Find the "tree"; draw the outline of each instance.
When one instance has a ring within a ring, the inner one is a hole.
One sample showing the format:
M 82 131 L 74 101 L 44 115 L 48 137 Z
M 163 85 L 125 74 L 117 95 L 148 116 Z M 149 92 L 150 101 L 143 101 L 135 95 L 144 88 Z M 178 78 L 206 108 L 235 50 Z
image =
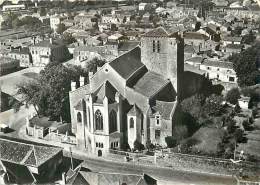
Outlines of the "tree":
M 62 39 L 65 45 L 68 45 L 77 41 L 76 40 L 72 35 L 73 34 L 68 33 L 65 33 L 64 32 L 63 37 Z
M 242 39 L 242 43 L 247 44 L 251 44 L 255 41 L 256 37 L 251 30 L 250 33 L 246 35 L 244 35 Z
M 66 29 L 66 28 L 65 24 L 61 23 L 57 25 L 57 27 L 56 31 L 58 34 L 62 34 Z
M 205 100 L 205 98 L 204 96 L 200 94 L 197 94 L 195 95 L 183 100 L 181 104 L 182 110 L 187 113 L 188 113 L 193 117 L 196 119 L 199 119 L 203 113 L 202 111 L 202 107 Z
M 172 148 L 176 146 L 177 144 L 177 140 L 172 136 L 167 136 L 166 138 L 165 136 L 165 141 L 167 145 L 168 148 Z
M 196 22 L 195 28 L 195 32 L 196 31 L 200 30 L 201 24 L 201 22 Z
M 53 62 L 49 64 L 40 72 L 40 76 L 36 80 L 36 81 L 25 84 L 19 85 L 17 94 L 22 96 L 25 103 L 29 105 L 34 105 L 35 109 L 39 116 L 46 116 L 53 120 L 59 120 L 70 121 L 70 114 L 69 97 L 70 85 L 71 81 L 79 81 L 79 75 L 87 77 L 88 71 L 92 68 L 83 69 L 78 66 L 70 66 L 66 67 L 62 64 Z M 101 65 L 99 63 L 95 65 Z
M 221 114 L 223 111 L 223 106 L 222 104 L 223 100 L 222 96 L 216 95 L 214 94 L 212 95 L 207 98 L 203 107 L 203 112 L 209 115 L 210 116 L 217 116 L 221 115 Z
M 39 15 L 40 13 L 40 16 L 46 16 L 47 14 L 46 8 L 42 7 L 40 9 Z
M 238 84 L 242 87 L 254 85 L 257 83 L 258 83 L 260 76 L 260 72 L 257 67 L 257 65 L 260 60 L 260 43 L 256 43 L 256 44 L 249 48 L 245 50 L 238 54 L 233 54 L 229 59 L 233 64 L 233 66 L 238 78 Z
M 238 88 L 233 88 L 227 92 L 226 97 L 226 101 L 230 102 L 232 104 L 237 104 L 238 102 L 239 97 L 240 99 L 240 93 Z

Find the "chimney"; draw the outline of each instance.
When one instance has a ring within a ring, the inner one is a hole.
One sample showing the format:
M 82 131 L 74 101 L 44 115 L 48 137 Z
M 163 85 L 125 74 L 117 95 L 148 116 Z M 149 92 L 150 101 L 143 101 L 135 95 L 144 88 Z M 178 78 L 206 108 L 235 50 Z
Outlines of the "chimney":
M 85 77 L 81 76 L 80 76 L 80 81 L 79 79 L 80 83 L 80 87 L 85 85 Z
M 76 82 L 71 82 L 71 91 L 77 90 L 76 89 Z

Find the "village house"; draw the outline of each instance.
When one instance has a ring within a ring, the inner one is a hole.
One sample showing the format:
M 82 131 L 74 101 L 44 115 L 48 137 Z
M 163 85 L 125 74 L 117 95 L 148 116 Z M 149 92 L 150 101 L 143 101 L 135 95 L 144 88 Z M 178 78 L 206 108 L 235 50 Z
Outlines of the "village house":
M 0 138 L 0 165 L 4 170 L 4 174 L 8 176 L 12 183 L 19 184 L 45 183 L 52 179 L 59 173 L 58 168 L 62 164 L 63 158 L 63 154 L 61 148 L 29 142 L 31 143 L 29 144 L 23 140 L 17 139 L 16 141 Z
M 71 57 L 68 48 L 63 44 L 59 43 L 51 38 L 48 40 L 44 40 L 37 43 L 36 44 L 34 40 L 33 43 L 34 44 L 30 46 L 29 49 L 32 56 L 32 60 L 33 66 L 43 67 L 49 63 L 52 62 L 56 61 L 57 62 L 62 62 L 67 60 Z
M 8 57 L 12 58 L 19 61 L 20 63 L 20 67 L 28 67 L 32 66 L 32 58 L 30 53 L 29 48 L 20 48 L 16 50 L 12 50 L 12 51 L 8 53 Z
M 242 37 L 237 37 L 225 36 L 220 40 L 222 40 L 222 44 L 225 46 L 228 46 L 226 45 L 231 44 L 240 45 L 242 40 Z
M 4 75 L 17 71 L 20 67 L 20 65 L 19 60 L 14 59 L 9 57 L 0 57 L 0 76 Z
M 233 68 L 233 64 L 230 62 L 225 61 L 221 61 L 218 59 L 205 59 L 201 65 L 200 64 L 200 69 L 206 71 L 206 74 L 207 78 L 208 78 L 215 81 L 216 82 L 218 82 L 223 85 L 224 84 L 228 85 L 223 87 L 229 89 L 234 86 L 237 86 L 237 78 L 236 73 Z
M 185 64 L 188 64 L 195 67 L 199 69 L 200 67 L 200 66 L 204 60 L 206 58 L 199 56 L 194 56 L 196 57 L 192 57 L 190 58 L 185 60 Z
M 104 45 L 102 46 L 80 46 L 75 48 L 74 51 L 73 57 L 76 63 L 79 63 L 83 61 L 87 61 L 91 60 L 95 58 L 103 59 L 107 61 L 113 59 L 118 56 L 118 46 L 116 45 Z
M 203 49 L 207 48 L 207 44 L 206 44 L 209 39 L 209 37 L 203 34 L 196 32 L 188 32 L 184 33 L 184 36 L 185 44 L 197 47 L 199 47 L 199 52 L 202 48 Z
M 50 19 L 50 26 L 53 31 L 56 32 L 57 29 L 59 24 L 61 24 L 64 19 L 66 19 L 66 17 L 61 15 L 53 15 L 55 16 L 51 16 Z
M 82 185 L 125 185 L 129 184 L 142 185 L 157 185 L 157 180 L 146 174 L 131 174 L 117 173 L 113 173 L 101 172 L 93 171 L 90 169 L 85 167 L 81 167 L 69 172 L 66 178 L 66 184 L 77 185 L 81 184 Z

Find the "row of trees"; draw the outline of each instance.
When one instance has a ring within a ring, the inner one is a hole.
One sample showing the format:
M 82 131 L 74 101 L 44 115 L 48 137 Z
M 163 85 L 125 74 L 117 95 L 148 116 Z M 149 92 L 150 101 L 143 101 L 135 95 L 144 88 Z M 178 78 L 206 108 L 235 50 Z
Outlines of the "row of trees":
M 30 16 L 22 17 L 24 18 L 19 18 L 19 14 L 16 14 L 11 12 L 4 17 L 4 21 L 1 23 L 1 27 L 4 29 L 11 29 L 9 28 L 16 29 L 22 27 L 30 31 L 38 31 L 42 29 L 43 24 L 38 18 Z

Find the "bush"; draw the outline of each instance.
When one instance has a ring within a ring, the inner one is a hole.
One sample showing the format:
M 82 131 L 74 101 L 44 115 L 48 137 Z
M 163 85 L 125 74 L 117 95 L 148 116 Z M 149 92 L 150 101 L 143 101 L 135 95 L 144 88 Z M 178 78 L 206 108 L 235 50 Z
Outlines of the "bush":
M 227 92 L 226 97 L 226 101 L 230 102 L 232 104 L 237 104 L 238 102 L 239 97 L 240 99 L 240 93 L 238 88 L 233 88 Z
M 148 142 L 147 140 L 146 147 L 148 150 L 153 150 L 155 147 L 155 145 L 151 143 L 150 139 Z
M 167 145 L 168 148 L 172 148 L 176 146 L 177 144 L 177 140 L 172 136 L 167 136 L 166 138 L 165 136 L 165 141 Z
M 141 142 L 137 140 L 135 140 L 134 145 L 134 150 L 136 150 L 141 151 L 145 149 L 143 148 L 145 148 L 143 144 L 139 143 Z

